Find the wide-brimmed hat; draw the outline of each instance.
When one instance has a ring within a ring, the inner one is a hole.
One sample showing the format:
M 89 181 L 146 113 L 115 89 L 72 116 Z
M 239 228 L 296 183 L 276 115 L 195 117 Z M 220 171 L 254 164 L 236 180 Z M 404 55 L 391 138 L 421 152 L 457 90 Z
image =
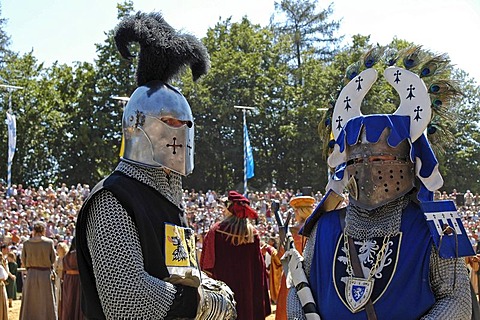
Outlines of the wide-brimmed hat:
M 293 197 L 290 201 L 290 206 L 295 207 L 293 208 L 300 207 L 311 207 L 315 203 L 315 199 L 313 197 L 309 196 L 295 196 L 297 197 Z

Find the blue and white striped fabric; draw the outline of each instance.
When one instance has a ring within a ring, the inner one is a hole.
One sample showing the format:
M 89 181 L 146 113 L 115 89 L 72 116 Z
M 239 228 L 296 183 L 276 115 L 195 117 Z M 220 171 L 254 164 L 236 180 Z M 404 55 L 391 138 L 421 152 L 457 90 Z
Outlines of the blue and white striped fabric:
M 7 165 L 8 163 L 7 176 L 7 192 L 10 192 L 11 180 L 11 169 L 16 147 L 16 119 L 15 115 L 11 114 L 8 112 L 6 113 L 7 117 L 8 137 L 8 160 Z

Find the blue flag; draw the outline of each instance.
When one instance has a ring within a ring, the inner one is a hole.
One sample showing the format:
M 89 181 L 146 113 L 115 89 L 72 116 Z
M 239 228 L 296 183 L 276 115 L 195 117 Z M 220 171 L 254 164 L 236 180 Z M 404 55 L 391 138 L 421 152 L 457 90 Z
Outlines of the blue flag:
M 254 175 L 254 164 L 252 148 L 250 142 L 247 127 L 248 126 L 244 125 L 244 134 L 245 140 L 244 138 L 245 148 L 244 148 L 246 155 L 245 153 L 246 169 L 246 175 L 247 179 L 252 178 Z

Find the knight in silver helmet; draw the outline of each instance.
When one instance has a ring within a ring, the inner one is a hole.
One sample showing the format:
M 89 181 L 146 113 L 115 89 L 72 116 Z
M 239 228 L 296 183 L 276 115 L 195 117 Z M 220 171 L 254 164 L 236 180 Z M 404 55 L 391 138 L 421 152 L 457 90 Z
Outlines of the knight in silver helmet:
M 152 81 L 134 90 L 125 108 L 123 116 L 124 153 L 122 158 L 126 161 L 154 168 L 164 167 L 185 176 L 193 172 L 194 162 L 194 120 L 189 104 L 183 95 L 176 89 L 170 85 L 159 81 Z
M 193 139 L 194 121 L 190 107 L 184 96 L 169 83 L 186 67 L 190 67 L 194 80 L 207 73 L 210 65 L 208 52 L 202 43 L 191 35 L 179 33 L 168 24 L 159 13 L 139 13 L 126 17 L 117 25 L 114 35 L 116 45 L 123 58 L 130 59 L 134 56 L 129 52 L 129 44 L 137 41 L 140 45 L 136 78 L 138 86 L 125 108 L 123 118 L 124 151 L 116 170 L 96 185 L 82 206 L 77 221 L 76 233 L 78 261 L 83 294 L 82 309 L 88 319 L 234 319 L 236 315 L 234 297 L 229 287 L 202 274 L 197 264 L 194 232 L 187 224 L 183 210 L 181 177 L 190 174 L 193 169 Z
M 407 49 L 385 67 L 383 74 L 386 80 L 399 95 L 400 104 L 394 114 L 377 114 L 363 115 L 360 109 L 363 99 L 377 80 L 377 66 L 385 48 L 374 48 L 366 54 L 361 62 L 364 70 L 347 73 L 348 82 L 339 94 L 335 105 L 325 134 L 333 138 L 327 163 L 335 170 L 328 183 L 326 195 L 305 223 L 302 234 L 308 238 L 302 257 L 293 249 L 289 250 L 283 259 L 288 266 L 292 287 L 288 299 L 288 319 L 471 319 L 473 311 L 478 311 L 478 301 L 471 296 L 469 279 L 463 257 L 474 255 L 471 245 L 452 201 L 433 201 L 433 192 L 442 186 L 443 180 L 438 169 L 438 163 L 425 133 L 432 118 L 431 98 L 438 92 L 432 89 L 439 83 L 448 83 L 447 78 L 426 77 L 433 68 L 432 60 L 436 66 L 449 64 L 445 56 L 434 56 L 418 47 Z M 311 289 L 313 298 L 311 303 L 304 303 L 295 295 L 306 287 L 305 282 Z M 444 106 L 458 93 L 453 86 L 448 86 L 451 91 L 440 94 Z M 348 191 L 347 205 L 342 207 L 343 199 L 340 195 Z M 403 60 L 403 66 L 395 65 Z

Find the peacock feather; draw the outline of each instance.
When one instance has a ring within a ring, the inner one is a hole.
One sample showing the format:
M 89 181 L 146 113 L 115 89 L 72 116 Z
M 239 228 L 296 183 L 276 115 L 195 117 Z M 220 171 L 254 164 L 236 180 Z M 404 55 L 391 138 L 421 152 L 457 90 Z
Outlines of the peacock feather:
M 397 49 L 393 48 L 386 48 L 384 51 L 384 62 L 385 62 L 387 66 L 392 66 L 398 61 L 399 57 L 399 53 Z
M 425 52 L 423 51 L 421 46 L 413 46 L 406 49 L 402 52 L 400 54 L 403 58 L 402 60 L 404 67 L 408 70 L 412 69 L 418 66 L 421 62 L 425 55 Z
M 377 62 L 379 62 L 381 58 L 384 54 L 385 48 L 383 47 L 377 46 L 367 51 L 363 58 L 364 62 L 365 63 L 363 63 L 366 68 L 370 68 L 374 66 Z
M 324 157 L 326 158 L 330 152 L 333 147 L 334 139 L 333 141 L 332 126 L 332 120 L 336 97 L 331 97 L 331 100 L 327 106 L 326 105 L 327 110 L 322 112 L 321 120 L 318 125 L 318 131 L 322 144 L 322 148 Z
M 345 75 L 346 81 L 347 83 L 354 78 L 361 72 L 362 63 L 361 61 L 357 61 L 347 67 Z
M 425 62 L 421 65 L 420 70 L 419 76 L 423 78 L 426 77 L 430 77 L 435 75 L 440 74 L 445 71 L 446 67 L 449 65 L 450 61 L 445 53 L 440 55 L 436 55 L 431 57 Z
M 452 105 L 462 94 L 456 82 L 447 78 L 448 73 L 445 65 L 445 73 L 442 78 L 436 79 L 427 85 L 432 105 L 433 116 L 428 129 L 427 130 L 428 136 L 435 153 L 438 155 L 444 154 L 445 152 L 444 146 L 453 142 L 454 138 L 448 126 L 455 123 L 456 117 L 453 112 Z

